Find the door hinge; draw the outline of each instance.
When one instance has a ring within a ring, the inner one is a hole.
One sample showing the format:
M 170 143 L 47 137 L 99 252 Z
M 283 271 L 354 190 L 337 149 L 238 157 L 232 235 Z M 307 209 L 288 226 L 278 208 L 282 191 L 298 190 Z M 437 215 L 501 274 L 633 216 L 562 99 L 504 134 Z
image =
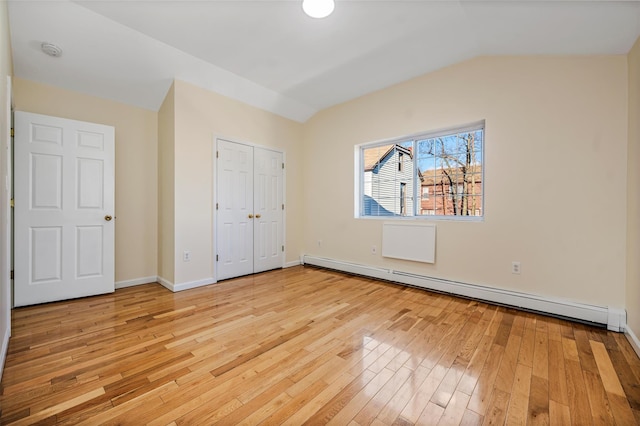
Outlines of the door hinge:
M 282 245 L 282 252 L 284 252 L 284 245 Z
M 13 208 L 15 207 L 15 203 L 13 197 L 10 201 L 10 207 Z
M 219 208 L 219 206 L 217 202 L 216 204 L 216 210 L 220 209 Z
M 219 158 L 219 151 L 216 151 L 216 158 Z
M 282 206 L 282 210 L 286 209 L 285 208 L 283 203 Z
M 10 136 L 13 138 L 15 136 L 15 132 L 14 128 L 11 128 L 10 132 Z
M 216 261 L 219 261 L 219 255 L 216 255 Z
M 282 169 L 286 168 L 285 167 L 285 165 L 283 162 L 282 164 Z
M 10 273 L 10 279 L 13 280 L 14 278 L 14 270 L 11 270 Z

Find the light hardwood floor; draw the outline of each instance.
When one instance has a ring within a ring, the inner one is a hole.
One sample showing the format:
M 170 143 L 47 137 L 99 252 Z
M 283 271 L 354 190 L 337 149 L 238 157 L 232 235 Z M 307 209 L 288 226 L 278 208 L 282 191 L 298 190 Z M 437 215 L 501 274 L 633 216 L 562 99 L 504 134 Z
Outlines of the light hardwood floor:
M 237 279 L 173 294 L 156 283 L 119 290 L 112 294 L 13 310 L 13 332 L 1 387 L 0 424 L 207 424 L 373 425 L 448 424 L 606 424 L 629 425 L 640 423 L 640 361 L 622 334 L 478 302 L 309 267 L 296 267 Z

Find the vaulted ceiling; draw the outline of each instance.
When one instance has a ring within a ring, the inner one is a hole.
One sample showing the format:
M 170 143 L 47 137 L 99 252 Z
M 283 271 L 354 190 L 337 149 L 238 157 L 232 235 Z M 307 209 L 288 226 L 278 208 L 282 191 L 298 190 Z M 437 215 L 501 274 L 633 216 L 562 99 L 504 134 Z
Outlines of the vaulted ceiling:
M 58 0 L 8 0 L 15 76 L 45 83 L 154 110 L 159 108 L 174 77 L 292 119 L 303 122 L 319 110 L 452 64 L 481 55 L 573 55 L 626 54 L 640 34 L 640 1 L 470 1 L 336 0 L 335 12 L 326 19 L 313 19 L 303 13 L 300 0 L 227 0 L 98 0 L 80 1 Z M 58 59 L 45 55 L 40 49 L 41 42 L 54 43 L 64 50 Z

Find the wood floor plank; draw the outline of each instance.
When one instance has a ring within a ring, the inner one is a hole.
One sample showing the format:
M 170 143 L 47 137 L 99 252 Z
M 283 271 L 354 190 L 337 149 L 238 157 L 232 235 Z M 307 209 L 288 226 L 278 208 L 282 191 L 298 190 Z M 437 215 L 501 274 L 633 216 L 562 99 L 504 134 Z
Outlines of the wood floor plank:
M 515 375 L 518 354 L 520 349 L 521 341 L 521 337 L 516 334 L 511 334 L 508 339 L 496 379 L 495 384 L 496 387 L 506 393 L 510 393 Z
M 590 343 L 597 367 L 599 373 L 601 377 L 601 380 L 606 392 L 625 397 L 625 393 L 620 383 L 610 358 L 605 347 L 602 343 L 591 341 Z
M 547 425 L 549 422 L 549 403 L 548 380 L 537 376 L 534 373 L 531 378 L 530 390 L 528 406 L 528 419 L 527 424 L 534 425 Z
M 311 267 L 301 266 L 239 278 L 174 294 L 156 283 L 121 289 L 111 294 L 12 310 L 12 331 L 0 392 L 0 424 L 118 424 L 181 425 L 202 424 L 291 425 L 342 424 L 346 425 L 499 424 L 640 424 L 640 361 L 624 336 L 601 329 L 427 291 Z
M 565 367 L 567 382 L 569 406 L 571 415 L 571 425 L 593 425 L 591 413 L 591 409 L 586 389 L 586 385 L 580 363 L 572 360 L 565 359 Z
M 105 393 L 104 388 L 98 388 L 78 396 L 74 398 L 63 401 L 53 406 L 43 410 L 31 413 L 29 415 L 14 423 L 16 426 L 24 424 L 33 424 L 41 421 L 70 408 L 103 395 Z
M 478 426 L 483 424 L 484 417 L 468 409 L 466 409 L 463 417 L 460 422 L 460 426 Z
M 512 388 L 507 410 L 506 424 L 513 425 L 526 425 L 528 416 L 529 399 L 531 388 L 532 367 L 522 364 L 517 364 Z
M 541 327 L 540 324 L 545 324 L 541 321 L 538 321 L 538 326 L 536 330 L 535 337 L 534 348 L 533 369 L 532 374 L 542 379 L 548 380 L 549 358 L 549 349 L 548 334 L 545 327 Z
M 444 408 L 432 402 L 428 402 L 426 406 L 415 424 L 434 425 L 439 423 L 445 411 Z
M 491 349 L 493 337 L 491 336 L 484 335 L 478 344 L 465 372 L 458 385 L 457 389 L 470 395 L 472 394 Z
M 468 408 L 479 414 L 484 416 L 489 405 L 489 401 L 493 391 L 495 380 L 502 357 L 504 353 L 504 347 L 499 345 L 493 344 L 487 360 L 478 379 L 477 385 L 475 387 L 468 405 Z
M 396 394 L 394 395 L 377 416 L 377 419 L 386 424 L 391 424 L 398 418 L 406 406 L 408 402 L 418 390 L 426 379 L 431 371 L 427 368 L 423 366 L 419 366 L 414 370 L 410 370 L 412 372 Z
M 324 380 L 317 380 L 301 392 L 292 397 L 288 391 L 287 394 L 290 398 L 289 401 L 284 404 L 266 418 L 259 424 L 282 424 L 321 392 L 329 386 Z
M 302 406 L 299 410 L 284 421 L 283 425 L 294 426 L 298 426 L 304 423 L 329 403 L 332 399 L 346 388 L 355 378 L 346 373 L 341 376 L 308 402 Z
M 332 417 L 328 424 L 337 425 L 345 424 L 351 421 L 366 405 L 384 386 L 388 382 L 394 374 L 394 372 L 387 369 L 383 369 L 356 394 L 349 401 L 336 415 Z
M 455 392 L 452 396 L 441 417 L 438 422 L 438 424 L 446 425 L 455 424 L 459 424 L 464 416 L 467 404 L 470 398 L 471 397 L 463 392 Z
M 413 395 L 409 400 L 400 414 L 400 417 L 412 423 L 415 423 L 421 414 L 427 401 L 429 401 L 444 378 L 447 373 L 447 369 L 440 366 L 435 366 L 429 373 L 426 378 L 419 387 L 415 390 Z
M 615 424 L 615 422 L 605 390 L 599 375 L 590 371 L 584 371 L 583 374 L 586 386 L 586 389 L 589 400 L 593 422 L 596 424 Z
M 353 419 L 359 424 L 364 425 L 370 424 L 378 415 L 385 406 L 399 390 L 402 386 L 412 375 L 412 370 L 406 368 L 398 369 L 387 382 L 367 403 Z
M 490 396 L 488 409 L 484 417 L 483 425 L 494 425 L 503 424 L 505 421 L 510 395 L 497 388 L 494 388 Z
M 559 329 L 558 330 L 557 338 L 551 339 L 551 335 L 548 344 L 549 358 L 548 376 L 549 374 L 549 399 L 566 406 L 568 405 L 568 396 L 566 374 L 564 363 L 562 340 Z
M 559 426 L 570 425 L 571 423 L 570 409 L 568 405 L 564 405 L 557 402 L 553 400 L 550 400 L 549 411 L 550 425 L 553 426 L 557 425 Z

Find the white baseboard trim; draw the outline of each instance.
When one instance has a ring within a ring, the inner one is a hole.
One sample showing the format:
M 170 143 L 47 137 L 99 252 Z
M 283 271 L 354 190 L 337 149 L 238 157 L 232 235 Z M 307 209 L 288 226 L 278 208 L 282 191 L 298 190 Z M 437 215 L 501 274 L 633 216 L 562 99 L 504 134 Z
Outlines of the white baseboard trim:
M 158 282 L 166 288 L 172 291 L 172 292 L 176 292 L 190 289 L 208 285 L 213 284 L 217 282 L 214 278 L 210 278 L 189 282 L 175 284 L 161 277 L 158 277 Z
M 157 278 L 157 282 L 161 284 L 164 287 L 171 291 L 175 291 L 173 290 L 174 286 L 173 283 L 169 281 L 162 277 L 158 276 Z
M 286 262 L 284 265 L 284 268 L 288 268 L 298 266 L 301 264 L 299 260 L 295 260 L 295 261 Z
M 470 298 L 482 300 L 498 304 L 560 316 L 607 326 L 608 330 L 620 332 L 624 330 L 626 322 L 626 314 L 624 310 L 599 306 L 584 304 L 571 301 L 484 286 L 465 283 L 409 273 L 394 270 L 358 264 L 331 259 L 305 255 L 302 263 L 385 280 Z
M 614 307 L 608 307 L 608 312 L 607 329 L 613 331 L 620 332 L 624 332 L 626 328 L 626 310 L 622 309 L 612 308 Z
M 115 288 L 117 289 L 146 284 L 150 283 L 154 283 L 158 281 L 158 276 L 148 276 L 150 277 L 145 277 L 134 279 L 115 282 Z
M 9 340 L 11 335 L 11 331 L 10 328 L 4 333 L 4 337 L 2 340 L 0 350 L 0 380 L 2 379 L 6 358 L 8 351 Z
M 630 327 L 626 326 L 624 331 L 625 335 L 636 353 L 640 358 L 640 341 L 633 331 L 632 331 Z
M 218 281 L 214 278 L 209 278 L 195 281 L 174 284 L 174 292 L 181 291 L 213 284 Z

